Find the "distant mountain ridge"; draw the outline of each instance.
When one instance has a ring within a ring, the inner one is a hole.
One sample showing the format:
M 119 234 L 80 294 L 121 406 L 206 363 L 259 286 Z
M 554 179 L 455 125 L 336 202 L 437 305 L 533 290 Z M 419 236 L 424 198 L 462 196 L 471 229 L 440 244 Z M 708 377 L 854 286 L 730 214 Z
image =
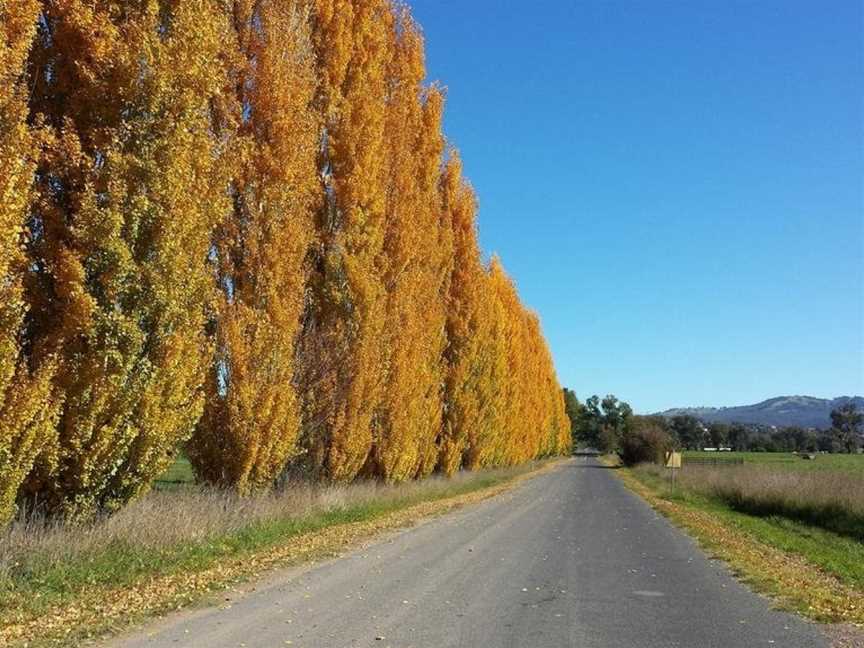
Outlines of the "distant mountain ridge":
M 692 415 L 707 423 L 713 422 L 784 426 L 810 427 L 823 429 L 831 427 L 830 414 L 832 410 L 849 402 L 853 403 L 857 409 L 864 411 L 864 396 L 844 396 L 832 399 L 825 399 L 806 396 L 782 396 L 769 399 L 752 405 L 725 407 L 702 407 L 674 408 L 658 413 L 663 416 Z

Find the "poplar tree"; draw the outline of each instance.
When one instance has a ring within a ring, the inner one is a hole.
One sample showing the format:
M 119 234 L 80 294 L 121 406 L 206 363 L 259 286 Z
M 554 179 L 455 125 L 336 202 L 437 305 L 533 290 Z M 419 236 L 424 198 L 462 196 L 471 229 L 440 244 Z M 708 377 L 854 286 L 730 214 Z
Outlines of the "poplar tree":
M 515 387 L 516 376 L 509 374 L 510 337 L 512 328 L 508 312 L 500 294 L 499 284 L 506 281 L 503 268 L 498 257 L 493 257 L 488 267 L 485 285 L 485 297 L 489 302 L 487 314 L 492 324 L 487 334 L 487 341 L 490 364 L 488 383 L 484 386 L 488 395 L 489 436 L 475 440 L 471 453 L 477 457 L 469 463 L 473 467 L 485 467 L 502 464 L 511 425 L 509 404 Z
M 504 423 L 505 387 L 509 378 L 506 373 L 506 323 L 503 308 L 496 298 L 493 286 L 491 269 L 484 268 L 478 257 L 479 272 L 467 274 L 465 279 L 473 285 L 464 296 L 471 300 L 469 307 L 471 325 L 468 331 L 469 338 L 462 352 L 465 356 L 456 356 L 462 365 L 463 377 L 462 393 L 454 389 L 452 403 L 448 401 L 448 415 L 453 407 L 458 414 L 460 407 L 466 407 L 463 419 L 453 418 L 461 427 L 457 429 L 456 434 L 463 436 L 465 445 L 463 456 L 464 467 L 473 470 L 497 464 L 496 453 L 499 448 Z M 454 273 L 453 284 L 457 285 L 458 275 Z
M 313 17 L 313 38 L 321 76 L 316 100 L 324 118 L 318 167 L 322 178 L 323 207 L 318 219 L 318 238 L 314 252 L 314 272 L 310 284 L 310 303 L 304 314 L 303 344 L 299 350 L 304 401 L 304 444 L 309 465 L 333 479 L 350 480 L 362 470 L 372 450 L 373 428 L 377 426 L 386 371 L 385 325 L 386 307 L 384 238 L 387 180 L 385 128 L 393 12 L 387 0 L 316 0 Z
M 31 215 L 33 342 L 35 354 L 61 354 L 56 384 L 64 399 L 58 426 L 59 445 L 57 466 L 40 465 L 27 488 L 49 507 L 74 515 L 114 508 L 144 492 L 173 459 L 177 445 L 189 437 L 201 413 L 208 346 L 204 334 L 204 311 L 213 296 L 207 261 L 212 229 L 229 207 L 221 165 L 224 143 L 212 111 L 226 83 L 223 65 L 228 30 L 215 4 L 204 1 L 162 2 L 56 0 L 44 2 L 38 46 L 34 52 L 33 105 L 52 133 L 37 174 L 38 197 Z
M 388 103 L 387 132 L 389 178 L 387 200 L 386 272 L 388 372 L 380 424 L 374 445 L 373 458 L 377 472 L 388 480 L 396 481 L 431 473 L 437 462 L 437 441 L 441 430 L 444 334 L 446 286 L 452 255 L 452 232 L 442 224 L 441 198 L 438 191 L 443 143 L 441 132 L 442 95 L 436 87 L 422 88 L 425 75 L 422 37 L 404 7 L 399 9 L 392 33 L 394 54 L 388 79 L 391 91 Z
M 444 352 L 446 365 L 444 405 L 445 413 L 439 447 L 439 469 L 446 474 L 452 474 L 464 464 L 474 469 L 480 462 L 480 446 L 491 431 L 489 427 L 492 422 L 490 397 L 491 379 L 489 372 L 492 359 L 488 356 L 492 321 L 486 308 L 486 276 L 477 239 L 476 222 L 477 201 L 474 192 L 462 175 L 462 164 L 456 151 L 450 151 L 441 180 L 442 209 L 452 230 L 453 254 L 450 279 L 448 283 L 446 330 L 447 345 Z
M 317 186 L 315 170 L 319 121 L 312 107 L 316 80 L 308 8 L 305 3 L 288 0 L 246 0 L 234 3 L 233 20 L 237 50 L 233 104 L 234 122 L 238 124 L 230 189 L 234 209 L 217 229 L 212 253 L 220 293 L 214 321 L 215 359 L 209 374 L 205 412 L 188 451 L 197 474 L 206 481 L 246 491 L 271 485 L 295 453 L 300 426 L 300 404 L 294 381 L 294 354 L 304 302 L 307 272 L 305 260 L 314 232 L 314 202 Z
M 25 225 L 32 199 L 33 174 L 38 153 L 37 135 L 27 121 L 27 59 L 35 36 L 39 6 L 38 0 L 0 0 L 0 525 L 14 514 L 18 490 L 39 454 L 50 460 L 54 443 L 54 417 L 57 408 L 51 396 L 52 361 L 38 363 L 23 350 L 22 329 L 26 308 L 22 282 L 27 260 L 24 254 Z

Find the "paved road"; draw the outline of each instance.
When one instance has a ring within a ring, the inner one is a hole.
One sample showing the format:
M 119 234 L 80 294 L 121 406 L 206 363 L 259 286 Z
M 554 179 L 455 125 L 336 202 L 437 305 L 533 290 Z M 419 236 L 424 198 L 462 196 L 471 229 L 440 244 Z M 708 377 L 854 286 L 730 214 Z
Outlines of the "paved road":
M 827 645 L 818 627 L 791 615 L 771 610 L 769 602 L 736 582 L 721 564 L 707 559 L 689 539 L 622 486 L 612 472 L 590 459 L 577 458 L 503 495 L 392 536 L 338 559 L 309 568 L 286 571 L 267 580 L 224 610 L 210 609 L 180 614 L 140 633 L 111 644 L 125 648 L 172 646 L 210 648 L 341 647 L 400 648 L 564 648 L 732 648 L 741 647 L 814 648 Z

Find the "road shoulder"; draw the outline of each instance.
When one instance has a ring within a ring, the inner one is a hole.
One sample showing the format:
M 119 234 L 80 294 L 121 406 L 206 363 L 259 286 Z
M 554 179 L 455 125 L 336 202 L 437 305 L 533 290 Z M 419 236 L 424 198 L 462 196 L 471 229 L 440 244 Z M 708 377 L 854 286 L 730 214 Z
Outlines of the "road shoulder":
M 782 551 L 762 542 L 743 531 L 706 512 L 682 502 L 665 499 L 624 467 L 612 471 L 628 488 L 647 502 L 650 506 L 694 538 L 702 549 L 712 557 L 724 561 L 738 578 L 756 591 L 769 596 L 778 608 L 794 612 L 826 625 L 826 633 L 837 648 L 856 648 L 864 646 L 864 593 L 854 589 L 796 555 Z

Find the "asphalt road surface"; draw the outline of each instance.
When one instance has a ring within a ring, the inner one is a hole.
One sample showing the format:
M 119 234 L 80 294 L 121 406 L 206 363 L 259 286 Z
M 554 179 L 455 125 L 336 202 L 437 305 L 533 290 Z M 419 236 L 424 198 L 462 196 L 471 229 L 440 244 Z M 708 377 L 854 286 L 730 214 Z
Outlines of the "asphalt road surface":
M 795 616 L 772 610 L 770 602 L 737 582 L 722 564 L 708 559 L 693 542 L 625 488 L 610 470 L 587 458 L 574 458 L 555 470 L 539 476 L 502 495 L 387 537 L 333 561 L 277 573 L 235 600 L 228 609 L 211 608 L 178 614 L 110 645 L 125 648 L 168 646 L 211 648 L 340 648 L 344 647 L 397 648 L 566 648 L 734 648 L 738 647 L 815 648 L 828 645 L 818 626 Z

